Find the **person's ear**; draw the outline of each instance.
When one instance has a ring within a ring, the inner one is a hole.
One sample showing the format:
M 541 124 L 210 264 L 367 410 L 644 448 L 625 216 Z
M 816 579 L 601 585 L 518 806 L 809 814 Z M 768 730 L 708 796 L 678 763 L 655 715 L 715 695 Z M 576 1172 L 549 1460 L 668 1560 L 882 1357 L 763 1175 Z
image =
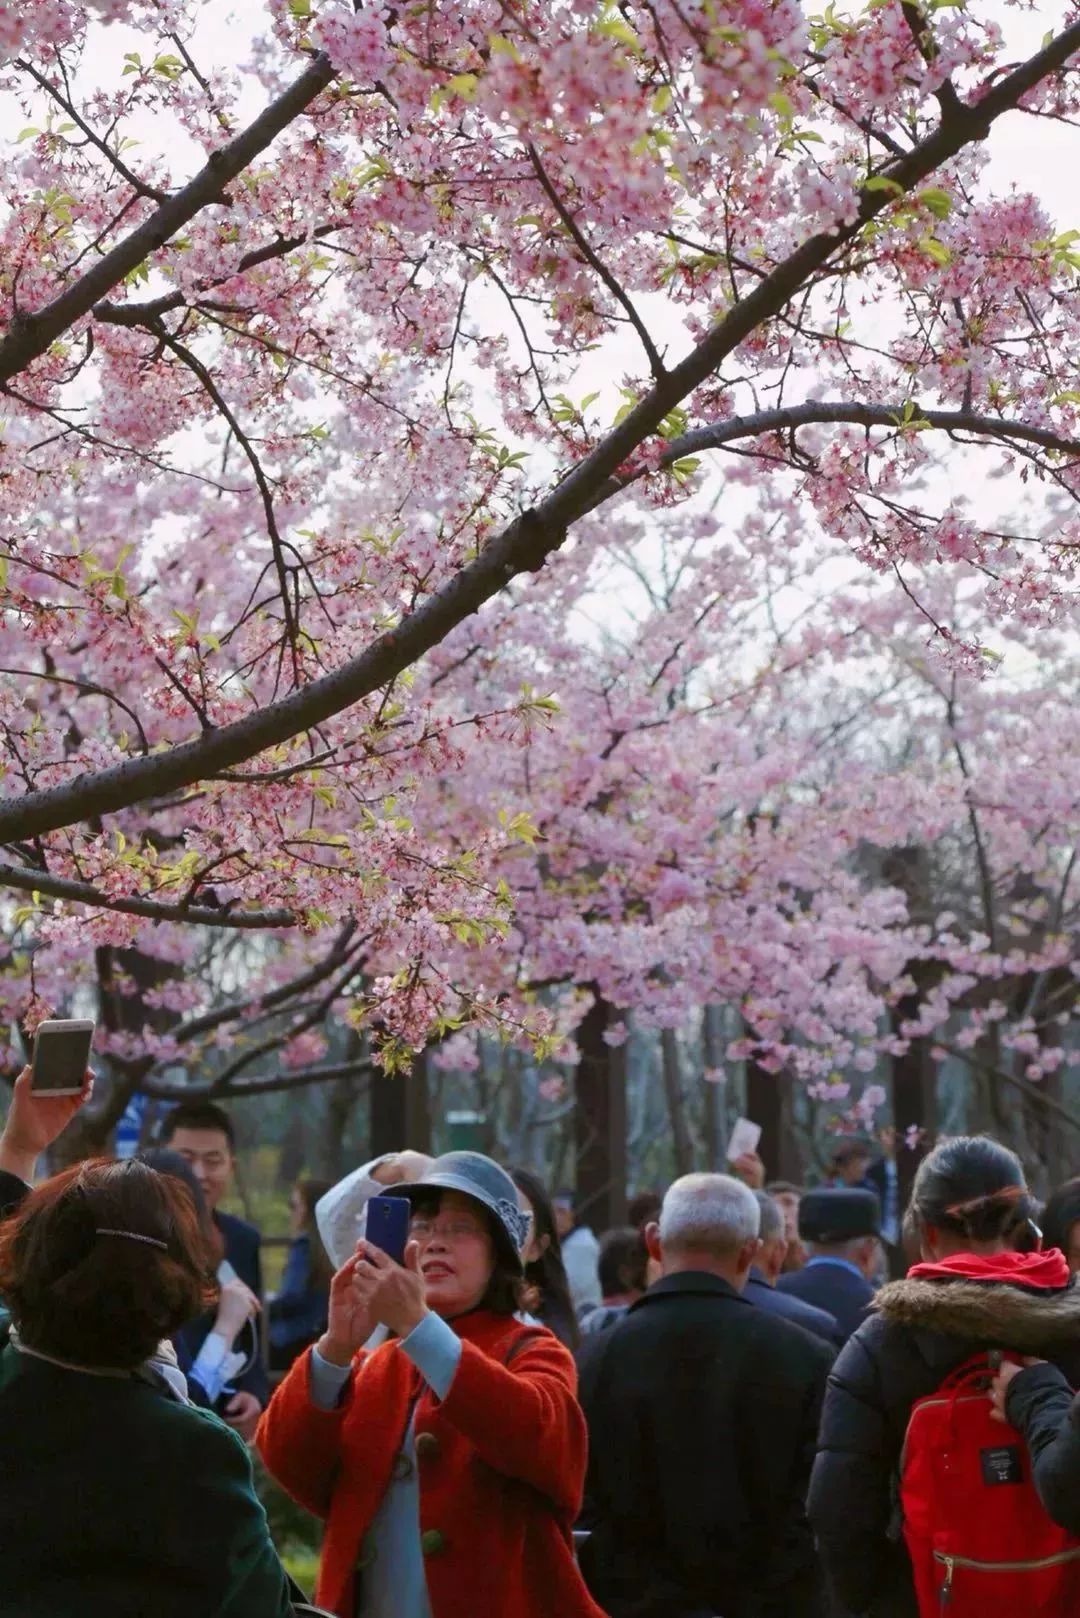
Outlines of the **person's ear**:
M 758 1237 L 748 1239 L 737 1252 L 736 1265 L 737 1274 L 741 1276 L 747 1273 L 758 1257 L 763 1245 Z
M 646 1225 L 644 1232 L 644 1237 L 649 1257 L 658 1264 L 662 1263 L 662 1250 L 660 1236 L 660 1227 L 658 1222 L 653 1221 Z

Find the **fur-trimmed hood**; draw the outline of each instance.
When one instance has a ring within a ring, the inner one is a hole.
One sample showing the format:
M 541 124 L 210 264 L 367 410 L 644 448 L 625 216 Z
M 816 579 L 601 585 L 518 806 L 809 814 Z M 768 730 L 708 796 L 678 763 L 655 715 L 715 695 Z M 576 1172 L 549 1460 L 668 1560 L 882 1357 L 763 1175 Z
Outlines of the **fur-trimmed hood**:
M 1005 1254 L 986 1259 L 964 1254 L 938 1264 L 918 1264 L 907 1278 L 882 1287 L 872 1306 L 887 1320 L 914 1330 L 941 1333 L 980 1346 L 1002 1347 L 1029 1354 L 1050 1354 L 1067 1346 L 1080 1350 L 1080 1285 L 1070 1279 L 1062 1256 L 1055 1251 L 1051 1254 Z

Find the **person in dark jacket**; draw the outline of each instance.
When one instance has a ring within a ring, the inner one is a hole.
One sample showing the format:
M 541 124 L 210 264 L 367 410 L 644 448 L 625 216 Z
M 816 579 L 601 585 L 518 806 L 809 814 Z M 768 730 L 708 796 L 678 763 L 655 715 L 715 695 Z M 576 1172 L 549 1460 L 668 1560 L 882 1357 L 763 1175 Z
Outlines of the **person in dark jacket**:
M 231 1188 L 235 1167 L 235 1139 L 231 1119 L 224 1109 L 205 1100 L 179 1104 L 164 1117 L 158 1139 L 185 1158 L 197 1178 L 223 1246 L 223 1256 L 216 1275 L 222 1286 L 237 1277 L 257 1299 L 263 1298 L 260 1231 L 244 1220 L 221 1211 L 219 1205 Z M 253 1330 L 251 1348 L 245 1367 L 235 1378 L 217 1405 L 225 1420 L 248 1442 L 253 1438 L 260 1414 L 269 1400 L 269 1385 L 258 1332 Z M 194 1363 L 215 1323 L 211 1311 L 183 1328 L 183 1349 Z
M 834 1592 L 849 1611 L 873 1618 L 917 1618 L 917 1603 L 895 1508 L 896 1483 L 909 1416 L 916 1401 L 934 1392 L 952 1370 L 981 1350 L 999 1348 L 1049 1357 L 1072 1382 L 1080 1381 L 1080 1289 L 1071 1284 L 1060 1253 L 1023 1252 L 1037 1206 L 1027 1191 L 1018 1158 L 988 1138 L 960 1138 L 939 1145 L 919 1166 L 906 1223 L 918 1241 L 924 1261 L 879 1292 L 873 1313 L 844 1347 L 830 1376 L 807 1509 Z
M 607 1231 L 601 1239 L 598 1268 L 602 1297 L 600 1305 L 583 1313 L 580 1320 L 581 1333 L 585 1337 L 607 1329 L 621 1320 L 630 1307 L 647 1290 L 647 1271 L 649 1260 L 643 1229 L 630 1225 Z
M 1062 1251 L 1073 1273 L 1080 1272 L 1080 1178 L 1074 1178 L 1065 1182 L 1052 1193 L 1046 1204 L 1039 1221 L 1042 1228 L 1044 1248 L 1057 1248 Z
M 864 1319 L 875 1292 L 870 1280 L 876 1273 L 880 1259 L 880 1205 L 876 1194 L 865 1189 L 829 1188 L 805 1192 L 799 1207 L 799 1232 L 810 1256 L 801 1270 L 779 1277 L 778 1290 L 834 1315 L 843 1343 Z
M 581 1552 L 582 1568 L 594 1597 L 612 1618 L 816 1618 L 822 1608 L 818 1568 L 803 1504 L 831 1351 L 814 1336 L 747 1303 L 742 1291 L 757 1249 L 760 1212 L 752 1191 L 732 1177 L 698 1174 L 676 1181 L 665 1198 L 659 1224 L 648 1227 L 647 1240 L 664 1273 L 620 1322 L 588 1341 L 580 1360 L 580 1394 L 591 1437 L 585 1520 L 592 1532 Z
M 181 1183 L 136 1161 L 82 1163 L 24 1194 L 19 1210 L 0 1226 L 0 1288 L 13 1316 L 11 1339 L 0 1355 L 0 1428 L 4 1458 L 0 1474 L 0 1543 L 3 1547 L 0 1618 L 190 1618 L 286 1618 L 291 1611 L 288 1587 L 257 1498 L 246 1447 L 219 1419 L 168 1393 L 147 1367 L 159 1343 L 198 1307 L 209 1281 L 193 1204 Z
M 330 1182 L 306 1179 L 295 1184 L 290 1199 L 290 1217 L 292 1236 L 284 1268 L 281 1286 L 269 1303 L 270 1364 L 273 1370 L 286 1370 L 303 1350 L 321 1336 L 327 1325 L 330 1287 L 333 1270 L 319 1235 L 315 1218 L 315 1205 L 331 1188 Z
M 777 1283 L 783 1271 L 789 1243 L 785 1227 L 784 1213 L 779 1204 L 766 1192 L 759 1191 L 755 1193 L 761 1211 L 760 1244 L 756 1261 L 751 1267 L 744 1293 L 747 1300 L 768 1312 L 802 1327 L 825 1341 L 835 1350 L 844 1340 L 835 1316 L 777 1288 Z

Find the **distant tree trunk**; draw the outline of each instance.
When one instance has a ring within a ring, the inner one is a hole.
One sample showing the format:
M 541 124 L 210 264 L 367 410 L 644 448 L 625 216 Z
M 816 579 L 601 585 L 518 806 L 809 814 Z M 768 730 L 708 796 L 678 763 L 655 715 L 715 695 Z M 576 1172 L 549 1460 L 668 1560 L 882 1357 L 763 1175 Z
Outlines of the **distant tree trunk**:
M 725 1165 L 726 1138 L 725 1101 L 725 1084 L 704 1079 L 703 1109 L 706 1168 L 712 1172 L 721 1172 Z M 704 1007 L 702 1032 L 703 1066 L 707 1071 L 722 1071 L 724 1066 L 723 1009 L 715 1004 Z
M 313 1172 L 319 1178 L 335 1183 L 345 1172 L 344 1147 L 353 1113 L 357 1103 L 370 1082 L 366 1077 L 344 1077 L 333 1082 L 328 1091 L 323 1119 L 315 1144 L 313 1165 Z
M 769 1073 L 751 1059 L 746 1062 L 746 1099 L 747 1117 L 760 1126 L 763 1134 L 757 1151 L 764 1161 L 768 1180 L 780 1179 L 799 1182 L 804 1174 L 793 1127 L 791 1099 L 791 1077 L 785 1073 Z
M 279 1189 L 288 1188 L 295 1184 L 305 1167 L 308 1156 L 308 1132 L 305 1099 L 301 1091 L 296 1091 L 288 1097 L 286 1109 L 286 1124 L 278 1162 L 276 1179 Z
M 931 1054 L 931 1042 L 924 1038 L 910 1040 L 907 1052 L 892 1059 L 892 1111 L 898 1134 L 897 1155 L 898 1190 L 901 1211 L 906 1208 L 918 1165 L 933 1145 L 938 1126 L 937 1111 L 937 1065 Z M 904 1023 L 914 1019 L 936 973 L 927 969 L 927 963 L 913 961 L 907 970 L 916 983 L 915 991 L 896 1005 L 891 1015 L 893 1033 L 898 1035 Z M 905 1133 L 913 1127 L 923 1131 L 918 1143 L 913 1149 L 904 1144 Z
M 665 1028 L 661 1032 L 661 1067 L 667 1107 L 671 1128 L 675 1173 L 679 1177 L 693 1171 L 693 1146 L 687 1120 L 681 1061 L 677 1037 L 674 1030 Z
M 372 1157 L 407 1149 L 426 1152 L 431 1150 L 432 1126 L 428 1090 L 428 1054 L 425 1050 L 416 1057 L 411 1073 L 403 1076 L 385 1077 L 377 1074 L 372 1077 L 370 1089 L 370 1149 Z
M 598 1232 L 626 1222 L 626 1106 L 624 1046 L 613 1050 L 603 1039 L 613 1009 L 598 995 L 576 1032 L 580 1057 L 575 1079 L 576 1196 L 579 1216 Z

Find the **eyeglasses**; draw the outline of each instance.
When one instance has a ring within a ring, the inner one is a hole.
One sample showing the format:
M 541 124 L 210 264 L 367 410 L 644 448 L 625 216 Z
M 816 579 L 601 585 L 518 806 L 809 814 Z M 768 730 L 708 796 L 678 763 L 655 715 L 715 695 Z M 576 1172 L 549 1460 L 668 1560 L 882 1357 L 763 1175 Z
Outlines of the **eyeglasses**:
M 427 1242 L 437 1236 L 448 1242 L 463 1242 L 473 1239 L 480 1239 L 484 1234 L 482 1230 L 473 1220 L 455 1218 L 435 1220 L 423 1217 L 412 1219 L 409 1228 L 410 1237 L 420 1242 Z

